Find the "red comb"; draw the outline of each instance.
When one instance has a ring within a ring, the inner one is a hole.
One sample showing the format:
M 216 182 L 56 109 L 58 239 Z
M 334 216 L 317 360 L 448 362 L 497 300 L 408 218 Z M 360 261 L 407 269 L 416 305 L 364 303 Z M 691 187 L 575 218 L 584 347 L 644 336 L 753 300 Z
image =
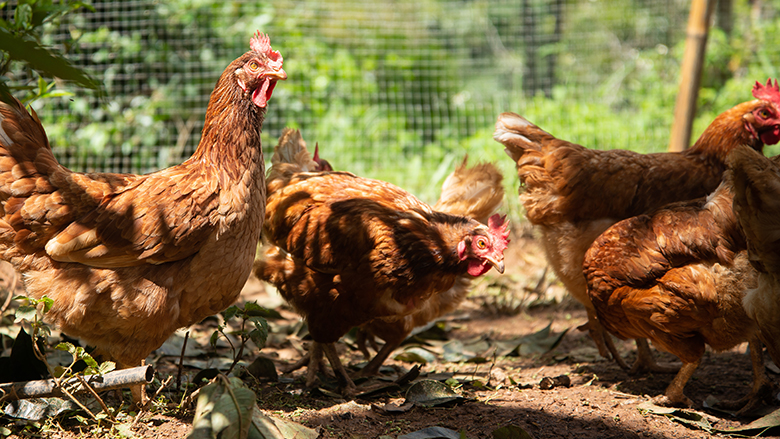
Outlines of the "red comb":
M 500 214 L 495 214 L 489 218 L 488 222 L 488 226 L 490 230 L 501 234 L 504 239 L 508 238 L 510 233 L 508 227 L 508 223 L 506 220 L 506 215 L 502 217 Z
M 270 45 L 270 39 L 267 34 L 263 34 L 257 31 L 254 37 L 250 39 L 250 47 L 252 51 L 259 55 L 265 55 L 268 60 L 269 66 L 275 69 L 281 69 L 283 61 L 281 54 L 277 51 L 272 49 Z
M 765 85 L 763 85 L 757 81 L 753 88 L 752 95 L 757 99 L 765 100 L 779 104 L 780 104 L 780 88 L 776 79 L 773 85 L 770 77 Z
M 250 41 L 250 48 L 255 52 L 259 54 L 261 53 L 265 54 L 272 50 L 270 44 L 270 39 L 267 34 L 263 34 L 257 31 L 254 37 Z

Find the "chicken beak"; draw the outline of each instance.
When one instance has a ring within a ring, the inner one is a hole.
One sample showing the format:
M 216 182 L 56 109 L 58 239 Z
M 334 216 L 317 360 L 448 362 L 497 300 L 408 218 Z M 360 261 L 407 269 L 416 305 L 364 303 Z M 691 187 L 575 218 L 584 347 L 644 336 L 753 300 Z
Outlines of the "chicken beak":
M 279 70 L 272 71 L 268 73 L 267 72 L 264 76 L 273 80 L 285 80 L 287 79 L 287 75 L 285 71 L 284 70 L 280 68 Z
M 485 259 L 501 274 L 503 274 L 505 269 L 504 261 L 503 260 L 499 261 L 497 261 L 492 258 L 489 257 Z

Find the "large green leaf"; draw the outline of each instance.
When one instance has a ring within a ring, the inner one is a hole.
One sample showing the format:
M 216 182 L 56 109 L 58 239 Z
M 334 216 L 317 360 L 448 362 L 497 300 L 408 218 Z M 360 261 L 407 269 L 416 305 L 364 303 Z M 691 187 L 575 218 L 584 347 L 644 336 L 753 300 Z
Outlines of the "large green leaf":
M 11 59 L 22 61 L 27 63 L 29 67 L 43 74 L 74 82 L 84 87 L 100 91 L 100 85 L 84 71 L 76 67 L 66 59 L 51 52 L 34 40 L 30 38 L 14 34 L 0 27 L 0 49 L 8 54 Z

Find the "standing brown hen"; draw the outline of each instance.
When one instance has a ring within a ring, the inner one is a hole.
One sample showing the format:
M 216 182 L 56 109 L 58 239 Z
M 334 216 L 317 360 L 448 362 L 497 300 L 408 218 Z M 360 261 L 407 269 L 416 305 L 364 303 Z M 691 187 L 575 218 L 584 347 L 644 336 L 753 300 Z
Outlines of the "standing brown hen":
M 464 216 L 491 226 L 489 218 L 499 209 L 504 196 L 504 191 L 502 183 L 503 177 L 495 165 L 488 163 L 480 163 L 471 167 L 467 166 L 468 156 L 445 180 L 439 200 L 433 207 L 435 211 Z M 420 304 L 414 312 L 405 316 L 393 319 L 386 318 L 372 320 L 361 327 L 361 336 L 358 340 L 359 347 L 366 354 L 364 335 L 377 336 L 385 341 L 384 345 L 360 372 L 356 376 L 369 376 L 378 373 L 380 367 L 393 351 L 407 338 L 414 328 L 425 325 L 437 318 L 455 310 L 471 289 L 473 277 L 465 274 L 457 278 L 453 286 L 445 292 L 434 296 Z
M 399 318 L 412 313 L 432 297 L 451 289 L 457 278 L 467 273 L 476 278 L 494 267 L 503 273 L 503 254 L 507 241 L 506 223 L 496 215 L 492 218 L 490 227 L 464 217 L 436 212 L 404 190 L 385 182 L 358 177 L 348 172 L 305 172 L 316 169 L 317 163 L 297 153 L 285 153 L 286 157 L 295 158 L 295 163 L 284 163 L 276 158 L 284 145 L 306 147 L 297 131 L 287 131 L 280 140 L 267 181 L 268 201 L 264 230 L 267 248 L 264 258 L 256 263 L 255 272 L 259 278 L 275 285 L 286 300 L 307 320 L 309 331 L 314 341 L 310 354 L 307 384 L 314 385 L 318 366 L 324 352 L 342 382 L 345 394 L 349 395 L 355 388 L 339 360 L 333 344 L 351 328 L 378 318 Z
M 757 274 L 748 262 L 745 239 L 732 207 L 733 183 L 731 171 L 725 171 L 723 183 L 709 196 L 685 202 L 674 203 L 649 215 L 642 215 L 617 222 L 597 238 L 585 255 L 583 270 L 587 281 L 588 293 L 599 320 L 605 329 L 621 338 L 649 338 L 658 348 L 678 356 L 684 365 L 657 402 L 668 405 L 693 404 L 683 393 L 683 388 L 700 363 L 706 344 L 719 352 L 749 340 L 754 374 L 754 386 L 748 397 L 728 405 L 747 411 L 758 405 L 772 385 L 765 375 L 757 324 L 747 315 L 742 302 L 747 290 L 756 286 Z
M 251 50 L 232 62 L 221 75 L 210 98 L 200 144 L 192 157 L 183 163 L 148 175 L 89 174 L 75 173 L 56 163 L 45 133 L 35 113 L 30 115 L 18 101 L 0 105 L 0 255 L 22 273 L 28 295 L 37 298 L 47 295 L 55 302 L 46 318 L 66 333 L 83 339 L 124 367 L 138 365 L 178 328 L 190 325 L 233 304 L 249 275 L 262 226 L 265 202 L 264 167 L 260 136 L 267 103 L 278 80 L 286 79 L 280 53 L 272 49 L 268 37 L 259 33 L 251 39 Z M 136 403 L 140 401 L 140 388 L 133 390 Z
M 691 148 L 681 153 L 641 154 L 623 150 L 593 150 L 556 138 L 514 113 L 503 113 L 498 119 L 493 139 L 506 146 L 506 151 L 515 162 L 523 189 L 520 196 L 530 222 L 539 227 L 547 259 L 571 295 L 585 306 L 588 314 L 588 328 L 602 355 L 606 357 L 612 356 L 624 369 L 628 368 L 616 351 L 609 337 L 602 331 L 587 293 L 582 268 L 584 254 L 596 237 L 617 221 L 654 210 L 671 202 L 697 198 L 713 191 L 720 182 L 728 153 L 739 145 L 747 145 L 760 152 L 765 144 L 776 144 L 780 138 L 780 90 L 770 82 L 765 85 L 757 83 L 753 90 L 754 100 L 740 104 L 724 112 L 715 119 Z M 645 340 L 637 340 L 637 360 L 630 372 L 644 369 L 667 371 L 655 363 Z

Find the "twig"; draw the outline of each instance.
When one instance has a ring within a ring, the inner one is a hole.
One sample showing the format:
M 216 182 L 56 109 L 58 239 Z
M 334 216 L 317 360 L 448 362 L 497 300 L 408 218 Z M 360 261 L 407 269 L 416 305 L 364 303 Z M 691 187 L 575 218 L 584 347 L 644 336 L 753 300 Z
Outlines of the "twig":
M 183 400 L 182 404 L 182 408 L 188 407 L 192 404 L 194 399 L 198 397 L 200 392 L 201 388 L 198 388 Z
M 92 387 L 86 381 L 81 375 L 76 375 L 76 377 L 82 385 L 85 388 L 92 394 L 101 406 L 102 410 L 107 414 L 112 422 L 116 422 L 116 420 L 112 413 L 109 411 L 106 405 L 102 399 Z
M 190 332 L 189 329 L 185 335 L 183 345 L 181 350 L 180 359 L 178 366 L 177 378 L 176 389 L 179 392 L 181 384 L 181 379 L 183 367 L 183 360 Z
M 33 325 L 33 330 L 32 343 L 34 352 L 37 358 L 45 364 L 52 378 L 52 380 L 57 388 L 78 406 L 92 417 L 96 422 L 98 420 L 95 414 L 94 414 L 63 386 L 60 379 L 56 377 L 53 370 L 46 360 L 46 357 L 40 351 L 37 344 L 37 328 Z
M 169 385 L 173 378 L 172 376 L 168 376 L 168 377 L 161 385 L 157 390 L 153 396 L 143 406 L 139 408 L 139 411 L 130 426 L 132 428 L 146 411 L 153 401 L 157 398 L 164 388 Z
M 242 357 L 245 344 L 245 339 L 244 341 L 242 336 L 242 342 L 239 348 L 239 351 L 237 355 L 235 354 L 233 362 L 225 374 L 225 375 L 229 375 L 232 371 L 237 363 L 240 359 Z

